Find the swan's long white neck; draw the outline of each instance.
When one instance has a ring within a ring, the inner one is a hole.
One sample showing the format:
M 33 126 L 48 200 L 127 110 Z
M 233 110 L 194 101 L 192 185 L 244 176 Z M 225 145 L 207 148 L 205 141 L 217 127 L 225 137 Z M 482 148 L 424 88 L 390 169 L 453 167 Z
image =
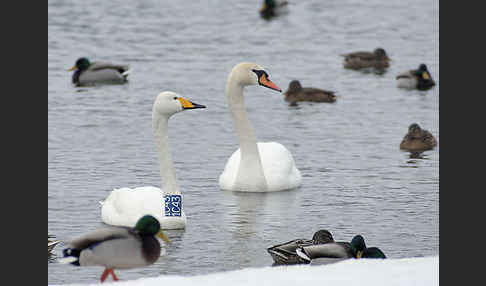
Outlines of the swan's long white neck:
M 157 150 L 160 166 L 160 175 L 162 182 L 162 191 L 166 194 L 180 194 L 179 186 L 176 181 L 175 169 L 173 163 L 169 144 L 168 135 L 168 118 L 160 115 L 158 113 L 154 113 L 152 117 L 152 124 L 153 132 L 155 137 Z
M 252 128 L 245 109 L 243 92 L 244 86 L 237 81 L 237 74 L 232 72 L 229 76 L 226 87 L 226 94 L 228 98 L 228 102 L 240 144 L 240 164 L 235 184 L 241 185 L 242 188 L 251 183 L 252 186 L 256 185 L 260 188 L 267 189 L 267 183 L 265 178 L 257 144 L 257 140 Z

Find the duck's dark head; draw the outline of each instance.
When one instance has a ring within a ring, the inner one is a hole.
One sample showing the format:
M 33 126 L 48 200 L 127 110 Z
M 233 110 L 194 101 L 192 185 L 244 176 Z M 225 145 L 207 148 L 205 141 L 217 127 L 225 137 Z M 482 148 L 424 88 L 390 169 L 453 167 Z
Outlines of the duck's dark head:
M 361 258 L 362 255 L 364 250 L 366 249 L 366 246 L 364 238 L 360 235 L 355 235 L 357 236 L 354 236 L 350 243 L 350 246 L 353 253 L 353 256 L 356 258 Z
M 422 129 L 421 128 L 417 123 L 414 123 L 410 125 L 408 129 L 408 135 L 410 135 L 412 137 L 420 137 L 422 133 Z
M 323 229 L 318 231 L 313 235 L 312 240 L 315 242 L 313 243 L 319 244 L 333 242 L 334 240 L 332 234 L 327 230 Z
M 299 81 L 297 80 L 292 80 L 289 84 L 289 86 L 288 91 L 291 92 L 295 92 L 299 91 L 302 87 Z
M 362 255 L 362 258 L 380 258 L 385 259 L 386 257 L 385 255 L 379 248 L 375 247 L 370 247 L 365 249 Z
M 385 59 L 389 60 L 389 59 L 384 49 L 382 48 L 377 48 L 374 50 L 374 54 L 377 58 L 381 59 Z
M 156 235 L 165 241 L 170 244 L 170 242 L 160 228 L 160 224 L 158 220 L 154 217 L 150 215 L 146 215 L 144 216 L 138 220 L 134 228 L 134 231 L 142 236 L 151 236 Z
M 68 71 L 72 71 L 76 69 L 81 70 L 79 71 L 85 70 L 89 67 L 91 63 L 90 62 L 87 58 L 83 57 L 81 58 L 80 58 L 76 61 L 74 66 Z
M 418 69 L 417 70 L 417 75 L 421 80 L 430 81 L 432 78 L 428 70 L 426 65 L 422 63 L 423 64 L 420 64 Z

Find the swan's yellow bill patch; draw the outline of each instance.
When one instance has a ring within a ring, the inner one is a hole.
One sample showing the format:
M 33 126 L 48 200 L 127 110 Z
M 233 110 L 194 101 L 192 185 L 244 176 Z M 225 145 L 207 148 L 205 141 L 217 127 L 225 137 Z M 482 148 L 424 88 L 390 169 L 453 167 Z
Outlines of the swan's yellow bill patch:
M 281 89 L 271 81 L 266 78 L 265 74 L 262 74 L 260 78 L 259 79 L 259 83 L 262 85 L 267 87 L 281 92 Z
M 161 229 L 157 234 L 157 236 L 169 244 L 171 244 L 171 242 L 169 240 L 162 231 Z
M 181 97 L 178 97 L 179 102 L 180 101 L 183 108 L 194 108 L 194 105 L 189 101 Z
M 426 80 L 430 78 L 429 74 L 427 72 L 423 72 L 422 75 L 423 79 L 427 79 Z
M 76 66 L 71 67 L 73 68 L 68 69 L 68 71 L 72 71 L 76 69 Z

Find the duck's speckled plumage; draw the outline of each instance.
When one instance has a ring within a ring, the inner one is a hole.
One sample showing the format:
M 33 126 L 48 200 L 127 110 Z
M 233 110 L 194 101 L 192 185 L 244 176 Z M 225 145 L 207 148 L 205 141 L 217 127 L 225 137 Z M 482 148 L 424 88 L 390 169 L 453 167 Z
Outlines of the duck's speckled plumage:
M 437 142 L 434 136 L 428 131 L 421 128 L 417 123 L 414 123 L 409 126 L 408 133 L 404 137 L 400 145 L 400 149 L 415 152 L 431 150 L 437 146 Z
M 371 52 L 365 51 L 361 51 L 344 54 L 344 68 L 349 69 L 357 70 L 367 68 L 374 68 L 378 70 L 383 70 L 389 67 L 389 63 L 390 59 L 383 48 L 378 48 Z
M 288 90 L 284 93 L 285 99 L 291 105 L 296 105 L 296 103 L 301 101 L 318 102 L 329 102 L 331 103 L 336 101 L 335 92 L 316 88 L 308 87 L 303 87 L 298 80 L 292 80 L 289 84 Z
M 282 265 L 299 264 L 308 263 L 307 261 L 299 257 L 296 252 L 296 249 L 301 247 L 327 243 L 334 242 L 332 234 L 327 230 L 318 230 L 314 235 L 312 239 L 297 239 L 293 240 L 267 248 L 267 252 L 272 256 L 275 265 Z

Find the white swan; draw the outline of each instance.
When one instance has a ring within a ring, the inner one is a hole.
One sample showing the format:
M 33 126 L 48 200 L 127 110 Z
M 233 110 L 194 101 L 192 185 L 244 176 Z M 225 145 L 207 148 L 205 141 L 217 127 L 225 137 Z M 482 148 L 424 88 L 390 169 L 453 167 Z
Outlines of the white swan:
M 149 214 L 155 217 L 160 223 L 162 229 L 181 229 L 185 228 L 186 222 L 186 217 L 182 206 L 183 199 L 177 182 L 169 145 L 168 136 L 168 119 L 174 114 L 187 109 L 205 108 L 205 106 L 194 103 L 187 100 L 173 92 L 165 91 L 158 95 L 153 105 L 152 114 L 152 127 L 156 142 L 160 167 L 160 174 L 162 181 L 162 189 L 150 186 L 134 188 L 135 189 L 123 188 L 113 190 L 106 199 L 102 201 L 101 216 L 104 223 L 111 225 L 133 227 L 142 216 Z
M 268 75 L 262 67 L 254 63 L 240 63 L 234 67 L 228 77 L 226 88 L 226 94 L 240 144 L 240 148 L 234 152 L 227 162 L 223 172 L 219 178 L 220 188 L 224 190 L 251 192 L 265 192 L 280 191 L 295 188 L 301 186 L 301 175 L 299 171 L 296 167 L 291 153 L 282 145 L 276 142 L 257 142 L 255 135 L 248 119 L 244 104 L 243 90 L 245 86 L 254 85 L 258 84 L 282 92 L 273 82 L 269 80 Z

